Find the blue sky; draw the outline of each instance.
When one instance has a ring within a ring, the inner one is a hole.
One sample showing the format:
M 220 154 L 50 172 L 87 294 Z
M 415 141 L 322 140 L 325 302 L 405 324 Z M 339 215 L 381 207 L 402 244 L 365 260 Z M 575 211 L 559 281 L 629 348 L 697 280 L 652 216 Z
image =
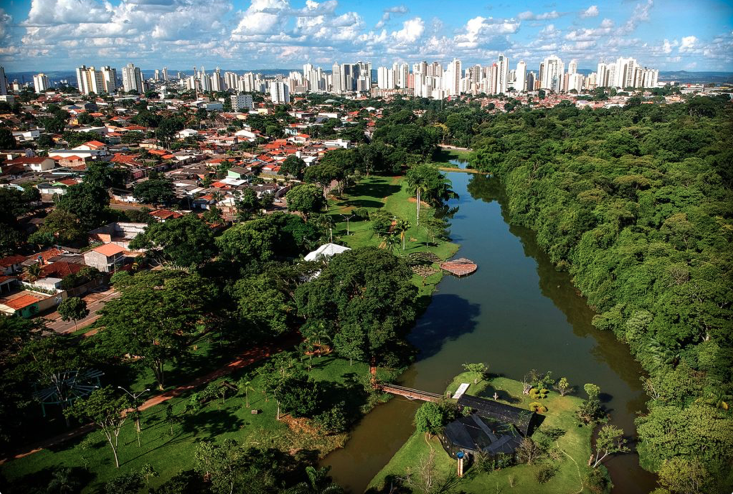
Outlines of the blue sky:
M 544 57 L 555 53 L 567 62 L 576 58 L 580 68 L 594 69 L 599 59 L 612 60 L 619 56 L 634 56 L 641 64 L 663 70 L 733 71 L 733 2 L 712 0 L 601 0 L 550 2 L 522 0 L 496 3 L 475 1 L 289 0 L 4 0 L 0 3 L 0 62 L 8 72 L 69 70 L 81 64 L 122 66 L 130 61 L 145 69 L 160 68 L 187 69 L 195 65 L 231 69 L 296 68 L 308 62 L 330 68 L 333 62 L 372 61 L 375 66 L 400 61 L 413 62 L 421 60 L 447 62 L 456 56 L 466 65 L 491 63 L 499 53 L 506 53 L 513 67 L 521 59 L 534 71 Z

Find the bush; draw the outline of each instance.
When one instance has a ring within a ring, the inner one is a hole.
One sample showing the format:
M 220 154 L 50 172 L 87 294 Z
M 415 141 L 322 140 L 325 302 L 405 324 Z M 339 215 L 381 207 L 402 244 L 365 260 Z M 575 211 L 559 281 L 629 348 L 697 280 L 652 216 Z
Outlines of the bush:
M 345 408 L 345 402 L 342 401 L 338 404 L 316 416 L 314 419 L 316 423 L 324 432 L 336 434 L 346 431 L 348 424 Z
M 584 480 L 584 485 L 592 494 L 605 494 L 611 492 L 613 485 L 604 469 L 599 468 L 595 469 L 592 469 L 586 476 Z
M 543 484 L 547 482 L 555 475 L 556 471 L 554 467 L 550 465 L 542 465 L 535 473 L 535 477 L 538 483 Z
M 538 402 L 533 402 L 529 404 L 529 410 L 539 413 L 546 413 L 548 409 L 540 403 Z
M 139 491 L 144 485 L 142 474 L 136 473 L 131 473 L 116 477 L 105 484 L 105 494 L 126 494 Z

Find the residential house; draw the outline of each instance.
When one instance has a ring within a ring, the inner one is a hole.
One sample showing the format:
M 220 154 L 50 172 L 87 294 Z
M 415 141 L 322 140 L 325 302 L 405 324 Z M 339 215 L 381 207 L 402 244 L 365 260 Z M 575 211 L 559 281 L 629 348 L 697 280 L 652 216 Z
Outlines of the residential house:
M 15 165 L 21 165 L 27 170 L 37 172 L 41 172 L 51 170 L 55 167 L 55 160 L 49 157 L 19 157 L 7 162 L 6 165 L 10 166 Z
M 125 249 L 129 249 L 129 243 L 140 234 L 144 232 L 147 227 L 146 223 L 119 222 L 114 222 L 89 232 L 89 242 L 101 242 L 104 244 L 113 244 L 121 247 Z
M 94 267 L 100 271 L 105 272 L 113 272 L 123 264 L 124 260 L 124 253 L 125 249 L 118 245 L 110 243 L 92 249 L 84 253 L 84 258 L 87 265 Z

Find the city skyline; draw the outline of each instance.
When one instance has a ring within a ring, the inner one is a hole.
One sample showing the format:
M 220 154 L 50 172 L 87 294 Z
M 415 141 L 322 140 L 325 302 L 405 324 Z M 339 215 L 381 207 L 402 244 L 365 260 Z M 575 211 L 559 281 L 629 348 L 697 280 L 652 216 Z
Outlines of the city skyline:
M 550 55 L 577 60 L 578 69 L 594 70 L 598 62 L 626 56 L 638 59 L 641 64 L 662 70 L 733 71 L 733 6 L 728 3 L 709 0 L 692 4 L 673 0 L 620 1 L 611 3 L 570 1 L 562 4 L 539 4 L 528 2 L 492 5 L 463 2 L 370 2 L 368 6 L 356 1 L 255 0 L 251 2 L 216 0 L 199 5 L 189 0 L 115 0 L 107 3 L 94 0 L 23 0 L 0 7 L 0 62 L 7 72 L 73 70 L 81 65 L 123 67 L 130 61 L 145 69 L 166 66 L 181 69 L 194 63 L 250 70 L 295 67 L 308 63 L 329 67 L 333 64 L 361 60 L 371 62 L 373 66 L 436 60 L 446 64 L 456 57 L 466 66 L 488 63 L 501 54 L 534 67 Z

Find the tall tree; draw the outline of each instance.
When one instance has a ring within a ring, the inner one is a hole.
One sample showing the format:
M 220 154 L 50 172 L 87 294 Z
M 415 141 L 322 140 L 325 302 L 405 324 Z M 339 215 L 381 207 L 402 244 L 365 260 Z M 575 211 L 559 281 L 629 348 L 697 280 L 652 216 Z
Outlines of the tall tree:
M 86 302 L 78 297 L 69 297 L 61 303 L 57 309 L 63 321 L 73 320 L 75 324 L 75 328 L 76 330 L 78 321 L 85 318 L 89 313 Z
M 75 401 L 73 405 L 65 410 L 65 416 L 76 418 L 82 421 L 91 421 L 101 429 L 113 453 L 116 468 L 119 468 L 118 447 L 118 438 L 126 419 L 124 412 L 128 407 L 129 403 L 124 396 L 116 395 L 110 385 L 92 392 L 87 398 Z
M 197 275 L 180 272 L 140 272 L 124 280 L 124 284 L 115 283 L 122 294 L 120 298 L 108 302 L 102 310 L 100 322 L 106 329 L 100 333 L 100 350 L 104 353 L 127 359 L 151 369 L 160 389 L 165 386 L 165 365 L 175 359 L 182 357 L 188 350 L 190 341 L 207 330 L 208 315 L 215 310 L 216 289 L 213 284 Z
M 441 205 L 443 201 L 457 197 L 450 187 L 451 183 L 436 167 L 428 164 L 421 164 L 409 169 L 406 175 L 407 183 L 410 190 L 416 197 L 416 205 L 417 225 L 420 225 L 420 218 L 421 202 L 424 201 L 434 207 Z
M 180 218 L 160 222 L 149 225 L 145 231 L 137 236 L 130 244 L 131 249 L 147 249 L 147 254 L 156 258 L 160 261 L 167 262 L 179 267 L 199 267 L 213 258 L 218 253 L 211 228 L 194 214 L 187 214 Z
M 415 320 L 416 313 L 415 307 L 416 287 L 411 283 L 412 271 L 404 262 L 390 253 L 373 247 L 350 250 L 334 257 L 318 278 L 297 288 L 295 297 L 299 312 L 306 320 L 300 330 L 306 338 L 316 331 L 327 328 L 332 339 L 342 330 L 353 331 L 355 325 L 361 327 L 367 337 L 363 350 L 366 356 L 393 362 L 396 357 L 394 351 L 400 344 L 404 329 Z M 342 342 L 351 344 L 354 339 L 353 334 L 342 338 Z
M 292 211 L 298 211 L 307 219 L 309 214 L 321 211 L 325 205 L 322 189 L 312 184 L 303 184 L 293 187 L 286 195 L 286 200 L 288 205 L 288 209 Z

